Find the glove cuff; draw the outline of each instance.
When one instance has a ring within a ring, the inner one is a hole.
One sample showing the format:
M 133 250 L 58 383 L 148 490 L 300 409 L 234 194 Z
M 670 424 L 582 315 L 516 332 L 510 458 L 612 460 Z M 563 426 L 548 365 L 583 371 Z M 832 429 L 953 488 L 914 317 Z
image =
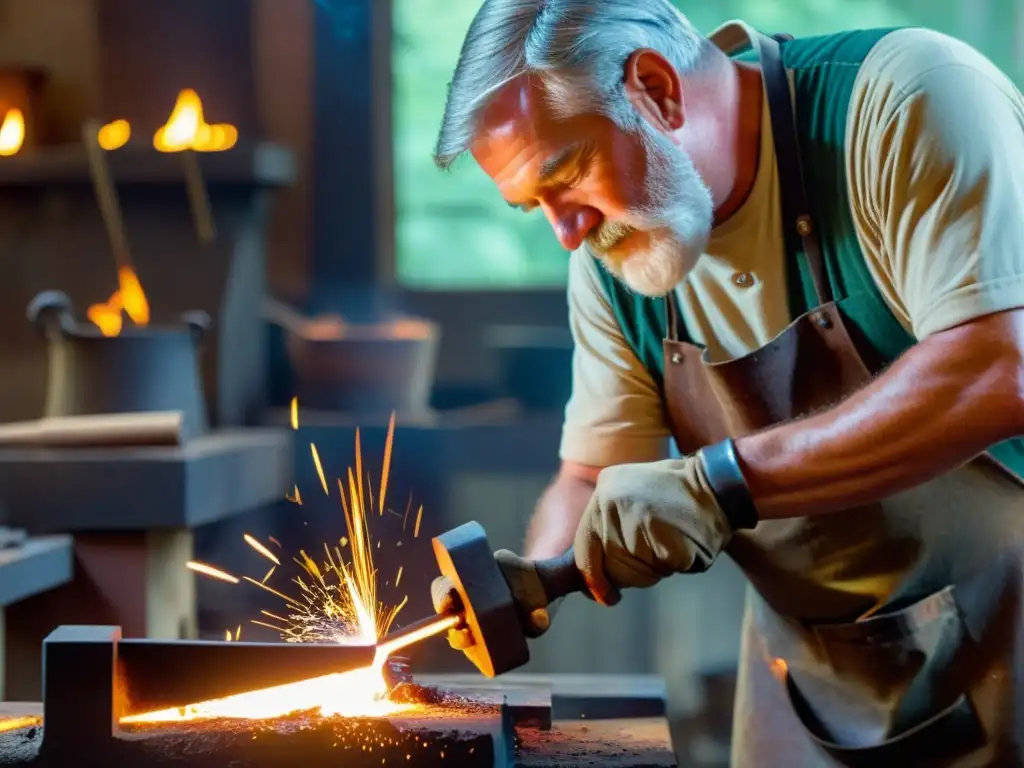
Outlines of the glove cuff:
M 708 483 L 721 509 L 733 530 L 752 529 L 757 525 L 759 518 L 753 499 L 739 464 L 732 438 L 727 438 L 721 442 L 702 448 L 699 453 Z

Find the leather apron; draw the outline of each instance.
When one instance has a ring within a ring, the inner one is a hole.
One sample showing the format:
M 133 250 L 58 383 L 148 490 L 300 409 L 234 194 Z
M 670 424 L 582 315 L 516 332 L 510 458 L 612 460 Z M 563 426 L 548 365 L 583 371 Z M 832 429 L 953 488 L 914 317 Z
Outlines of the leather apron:
M 735 706 L 733 765 L 745 768 L 883 765 L 1024 766 L 1024 489 L 1018 479 L 983 458 L 884 502 L 829 515 L 762 522 L 752 531 L 738 532 L 726 550 L 750 579 Z M 776 40 L 758 36 L 752 42 L 760 57 L 776 150 L 784 226 L 796 230 L 815 284 L 819 303 L 762 348 L 730 361 L 712 362 L 702 348 L 678 340 L 682 320 L 674 296 L 668 299 L 668 338 L 664 340 L 666 408 L 677 444 L 685 455 L 728 436 L 737 437 L 827 408 L 865 385 L 881 368 L 851 333 L 830 291 L 803 184 L 789 82 Z

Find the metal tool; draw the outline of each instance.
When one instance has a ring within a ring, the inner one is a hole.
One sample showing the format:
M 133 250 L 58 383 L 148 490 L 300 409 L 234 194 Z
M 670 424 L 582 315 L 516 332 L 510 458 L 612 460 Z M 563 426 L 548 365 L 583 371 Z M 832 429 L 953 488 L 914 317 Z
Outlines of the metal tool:
M 105 731 L 109 736 L 111 724 L 128 715 L 192 704 L 364 667 L 373 663 L 376 651 L 375 645 L 302 644 L 122 639 L 120 626 L 64 626 L 56 628 L 43 642 L 43 682 L 46 716 L 52 724 L 59 720 L 86 721 L 95 718 L 106 723 Z
M 557 558 L 535 562 L 530 570 L 519 573 L 499 567 L 482 526 L 476 522 L 468 522 L 433 539 L 433 548 L 442 575 L 450 580 L 459 598 L 459 607 L 456 613 L 431 617 L 415 623 L 386 638 L 380 647 L 393 643 L 398 647 L 409 644 L 401 639 L 413 635 L 419 639 L 456 627 L 468 630 L 474 642 L 463 652 L 486 677 L 493 677 L 521 666 L 529 660 L 527 638 L 515 597 L 518 579 L 539 578 L 546 600 L 544 607 L 574 592 L 585 592 L 587 588 L 582 575 L 576 566 L 572 549 Z

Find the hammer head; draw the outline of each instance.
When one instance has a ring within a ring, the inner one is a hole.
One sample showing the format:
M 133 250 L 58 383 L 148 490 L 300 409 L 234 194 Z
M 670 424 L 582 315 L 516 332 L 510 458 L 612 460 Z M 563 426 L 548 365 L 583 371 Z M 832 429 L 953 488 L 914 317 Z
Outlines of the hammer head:
M 497 564 L 483 528 L 477 522 L 468 522 L 433 539 L 433 549 L 442 575 L 449 579 L 460 598 L 464 612 L 464 621 L 475 643 L 464 651 L 466 655 L 486 677 L 493 677 L 521 666 L 529 660 L 527 641 L 520 623 L 512 592 Z

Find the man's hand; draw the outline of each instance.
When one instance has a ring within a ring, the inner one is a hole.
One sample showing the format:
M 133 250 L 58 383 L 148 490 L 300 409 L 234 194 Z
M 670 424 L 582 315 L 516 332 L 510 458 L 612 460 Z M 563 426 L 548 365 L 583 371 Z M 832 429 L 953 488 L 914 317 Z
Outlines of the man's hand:
M 494 557 L 510 589 L 524 634 L 531 638 L 538 637 L 546 632 L 559 602 L 549 605 L 541 582 L 536 570 L 534 561 L 524 558 L 508 550 L 499 550 L 494 553 Z M 435 611 L 439 613 L 456 613 L 463 609 L 460 599 L 450 580 L 442 576 L 432 581 L 431 596 Z M 455 650 L 463 650 L 472 646 L 474 641 L 468 629 L 457 628 L 449 631 L 448 642 Z
M 709 568 L 731 537 L 732 531 L 709 485 L 699 455 L 681 459 L 608 467 L 600 473 L 594 494 L 582 518 L 574 543 L 576 562 L 583 574 L 594 598 L 602 604 L 613 605 L 619 601 L 621 588 L 651 586 L 672 573 L 701 572 Z

